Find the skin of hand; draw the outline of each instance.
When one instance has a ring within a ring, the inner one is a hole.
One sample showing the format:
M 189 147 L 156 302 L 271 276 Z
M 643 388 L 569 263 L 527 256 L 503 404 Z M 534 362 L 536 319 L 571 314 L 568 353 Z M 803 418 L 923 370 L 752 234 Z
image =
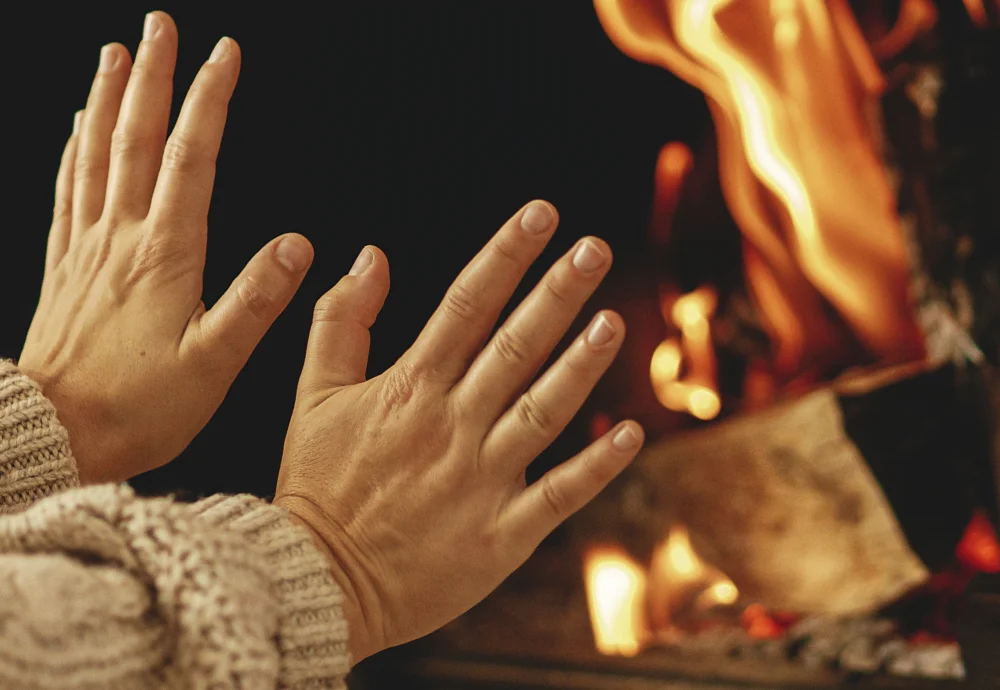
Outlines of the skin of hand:
M 537 200 L 516 213 L 462 272 L 412 347 L 387 372 L 365 381 L 370 330 L 388 292 L 388 264 L 383 253 L 366 246 L 349 274 L 317 303 L 274 500 L 310 531 L 327 556 L 344 591 L 353 661 L 433 631 L 477 603 L 524 561 L 551 530 L 600 491 L 636 455 L 643 441 L 642 428 L 629 420 L 529 486 L 524 469 L 570 421 L 618 352 L 624 337 L 624 323 L 615 312 L 601 312 L 548 370 L 531 382 L 611 265 L 611 251 L 600 239 L 584 238 L 559 260 L 491 338 L 492 328 L 521 278 L 553 234 L 558 218 L 552 205 Z
M 223 38 L 198 73 L 186 97 L 173 131 L 167 136 L 178 35 L 173 20 L 161 11 L 147 15 L 134 66 L 126 48 L 118 43 L 104 46 L 85 110 L 78 113 L 57 178 L 54 217 L 48 241 L 45 272 L 39 304 L 19 360 L 20 369 L 40 383 L 68 430 L 82 482 L 122 480 L 166 463 L 178 455 L 209 420 L 262 336 L 293 296 L 314 256 L 306 238 L 289 233 L 268 243 L 251 260 L 214 307 L 208 311 L 201 299 L 207 237 L 207 218 L 227 109 L 239 73 L 240 51 L 233 39 Z

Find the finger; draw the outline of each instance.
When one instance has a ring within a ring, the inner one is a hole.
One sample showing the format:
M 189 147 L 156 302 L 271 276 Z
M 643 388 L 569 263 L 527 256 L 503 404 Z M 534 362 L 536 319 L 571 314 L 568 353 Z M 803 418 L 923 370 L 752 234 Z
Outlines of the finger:
M 481 348 L 504 306 L 529 266 L 541 252 L 557 225 L 558 217 L 554 207 L 544 201 L 534 201 L 525 206 L 506 223 L 464 269 L 452 285 L 414 344 L 404 357 L 418 371 L 433 372 L 435 376 L 450 381 L 456 380 L 466 372 L 469 363 Z
M 177 49 L 177 32 L 173 20 L 164 12 L 152 12 L 146 16 L 142 41 L 139 46 L 122 102 L 116 126 L 112 135 L 110 168 L 106 206 L 110 213 L 141 219 L 146 215 L 160 165 L 169 121 L 173 78 Z
M 269 243 L 256 254 L 212 309 L 200 316 L 190 334 L 199 350 L 208 354 L 208 361 L 234 377 L 248 360 L 259 341 L 294 296 L 313 258 L 313 250 L 308 240 L 300 235 L 289 234 L 278 238 Z
M 379 249 L 369 246 L 362 250 L 348 275 L 343 278 L 317 302 L 309 338 L 305 362 L 299 384 L 300 393 L 326 391 L 365 380 L 370 341 L 369 331 L 384 303 L 389 287 L 388 261 Z
M 515 496 L 502 515 L 499 528 L 515 543 L 521 545 L 530 552 L 558 525 L 592 499 L 629 464 L 641 448 L 644 436 L 640 424 L 627 420 L 568 461 L 546 473 L 536 482 Z
M 465 399 L 492 422 L 501 414 L 514 396 L 526 386 L 562 338 L 587 299 L 591 296 L 611 265 L 611 251 L 603 241 L 595 238 L 585 238 L 551 268 L 536 287 L 501 327 L 472 365 L 468 373 L 455 391 L 460 399 Z
M 484 463 L 503 467 L 514 476 L 520 475 L 528 464 L 549 445 L 571 420 L 613 360 L 623 342 L 625 329 L 622 318 L 610 310 L 598 313 L 587 328 L 540 379 L 531 386 L 498 421 L 485 439 L 482 451 Z
M 99 68 L 92 85 L 78 135 L 78 146 L 74 174 L 73 205 L 71 242 L 99 219 L 103 212 L 108 174 L 111 135 L 116 123 L 122 97 L 128 78 L 131 59 L 124 46 L 112 42 L 102 48 Z
M 82 110 L 75 112 L 72 133 L 65 146 L 57 176 L 53 214 L 53 221 L 48 238 L 46 257 L 46 273 L 53 269 L 64 256 L 68 248 L 72 223 L 72 207 L 74 168 L 78 144 L 78 134 L 83 112 Z
M 241 57 L 238 45 L 231 38 L 222 38 L 196 77 L 186 97 L 174 128 L 166 142 L 150 208 L 151 215 L 167 221 L 156 226 L 172 233 L 171 239 L 183 245 L 205 246 L 208 213 L 215 176 L 215 168 L 227 117 L 228 106 L 237 81 Z

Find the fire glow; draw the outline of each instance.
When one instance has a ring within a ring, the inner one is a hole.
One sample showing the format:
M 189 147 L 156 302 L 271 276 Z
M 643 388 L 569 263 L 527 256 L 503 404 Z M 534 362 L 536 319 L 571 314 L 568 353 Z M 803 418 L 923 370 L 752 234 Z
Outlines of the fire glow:
M 887 85 L 877 60 L 891 57 L 934 26 L 938 16 L 931 0 L 902 0 L 896 25 L 869 43 L 847 0 L 594 0 L 600 22 L 615 45 L 631 58 L 666 69 L 706 94 L 717 137 L 720 181 L 728 207 L 742 234 L 744 281 L 771 342 L 770 359 L 748 362 L 742 404 L 745 411 L 767 406 L 798 383 L 824 383 L 824 375 L 859 365 L 888 366 L 927 360 L 927 352 L 910 297 L 910 260 L 892 186 L 881 157 L 877 99 Z M 585 556 L 586 589 L 596 646 L 601 653 L 634 656 L 644 647 L 692 630 L 718 612 L 755 638 L 780 637 L 795 616 L 778 616 L 747 600 L 727 576 L 697 556 L 685 527 L 675 526 L 653 552 L 647 568 L 618 547 L 593 547 Z M 656 399 L 665 407 L 707 421 L 723 409 L 711 329 L 720 296 L 712 285 L 703 285 L 686 294 L 667 293 L 661 300 L 662 317 L 679 333 L 662 340 L 652 355 L 649 372 Z M 684 179 L 694 165 L 691 151 L 673 141 L 662 148 L 656 166 L 650 240 L 665 246 Z M 987 520 L 976 517 L 955 553 L 960 563 L 977 572 L 1000 571 L 1000 545 Z M 988 21 L 982 0 L 962 0 L 973 22 L 982 27 Z
M 595 548 L 586 553 L 584 566 L 590 618 L 598 651 L 607 655 L 636 656 L 639 652 L 646 636 L 646 625 L 643 614 L 646 577 L 640 566 L 620 549 L 608 548 Z
M 686 528 L 678 526 L 671 529 L 669 535 L 654 551 L 647 569 L 618 547 L 592 547 L 584 557 L 585 584 L 596 649 L 606 655 L 635 656 L 647 644 L 656 639 L 669 639 L 681 633 L 681 628 L 698 622 L 699 618 L 719 607 L 732 607 L 737 604 L 740 595 L 735 585 L 723 574 L 703 561 L 692 548 Z
M 633 58 L 664 67 L 706 93 L 719 141 L 720 178 L 727 203 L 742 232 L 746 282 L 773 344 L 772 374 L 782 382 L 840 364 L 850 343 L 859 342 L 869 363 L 891 363 L 924 359 L 925 351 L 909 298 L 909 261 L 892 191 L 875 144 L 869 113 L 885 82 L 845 0 L 818 3 L 780 0 L 594 0 L 602 24 L 615 44 Z M 656 200 L 675 199 L 678 179 L 691 165 L 673 144 L 662 152 L 656 175 Z M 693 412 L 680 386 L 653 382 L 658 398 L 666 407 Z M 703 419 L 716 416 L 709 412 L 716 403 L 715 387 L 696 381 Z M 652 369 L 663 372 L 673 355 L 666 345 Z
M 710 319 L 716 309 L 717 295 L 711 287 L 706 286 L 675 299 L 663 301 L 664 315 L 680 329 L 681 338 L 667 338 L 655 349 L 650 366 L 650 376 L 658 400 L 667 408 L 676 411 L 687 411 L 698 419 L 707 420 L 717 416 L 721 408 L 716 382 L 716 366 L 710 328 Z M 682 365 L 687 362 L 686 376 L 682 378 Z

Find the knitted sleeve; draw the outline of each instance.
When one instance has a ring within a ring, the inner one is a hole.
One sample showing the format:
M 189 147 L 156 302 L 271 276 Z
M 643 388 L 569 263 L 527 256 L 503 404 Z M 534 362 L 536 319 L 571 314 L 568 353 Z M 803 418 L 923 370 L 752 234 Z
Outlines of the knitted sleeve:
M 35 385 L 8 364 L 0 363 L 0 493 L 4 515 L 0 515 L 0 687 L 26 690 L 122 688 L 169 690 L 184 688 L 297 689 L 341 688 L 348 669 L 347 628 L 341 609 L 341 595 L 326 560 L 315 547 L 307 531 L 291 523 L 285 511 L 251 496 L 214 496 L 191 505 L 164 498 L 139 498 L 124 484 L 61 490 L 77 482 L 66 434 Z
M 38 499 L 67 488 L 79 485 L 77 469 L 71 454 L 67 432 L 57 420 L 55 410 L 35 382 L 19 372 L 12 362 L 0 359 L 0 516 L 20 511 Z

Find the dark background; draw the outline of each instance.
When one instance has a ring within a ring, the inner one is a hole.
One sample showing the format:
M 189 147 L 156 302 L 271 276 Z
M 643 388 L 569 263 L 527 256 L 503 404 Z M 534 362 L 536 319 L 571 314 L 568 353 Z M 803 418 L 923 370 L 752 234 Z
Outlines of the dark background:
M 279 3 L 256 6 L 231 2 L 36 5 L 5 17 L 4 55 L 6 130 L 3 161 L 8 181 L 0 257 L 0 294 L 4 295 L 4 318 L 0 328 L 0 356 L 18 357 L 40 286 L 55 173 L 75 111 L 84 105 L 101 44 L 118 40 L 135 52 L 146 10 L 163 9 L 173 14 L 181 33 L 174 112 L 196 71 L 220 35 L 230 35 L 242 45 L 243 65 L 220 157 L 212 210 L 204 298 L 211 305 L 259 247 L 277 234 L 298 230 L 313 241 L 317 258 L 296 299 L 264 339 L 214 419 L 174 464 L 134 481 L 143 492 L 177 491 L 194 496 L 216 491 L 248 491 L 265 496 L 272 491 L 314 301 L 348 269 L 364 243 L 378 244 L 390 258 L 393 288 L 373 332 L 369 375 L 389 367 L 416 335 L 453 277 L 505 219 L 532 197 L 548 198 L 561 211 L 561 229 L 518 293 L 523 295 L 545 268 L 584 234 L 603 236 L 617 253 L 609 284 L 624 283 L 643 266 L 649 251 L 645 235 L 657 151 L 667 141 L 702 142 L 711 129 L 701 95 L 663 70 L 633 62 L 610 44 L 588 0 L 440 0 L 432 2 Z M 579 428 L 556 444 L 543 463 L 565 458 L 585 443 Z M 610 299 L 598 294 L 581 319 Z

